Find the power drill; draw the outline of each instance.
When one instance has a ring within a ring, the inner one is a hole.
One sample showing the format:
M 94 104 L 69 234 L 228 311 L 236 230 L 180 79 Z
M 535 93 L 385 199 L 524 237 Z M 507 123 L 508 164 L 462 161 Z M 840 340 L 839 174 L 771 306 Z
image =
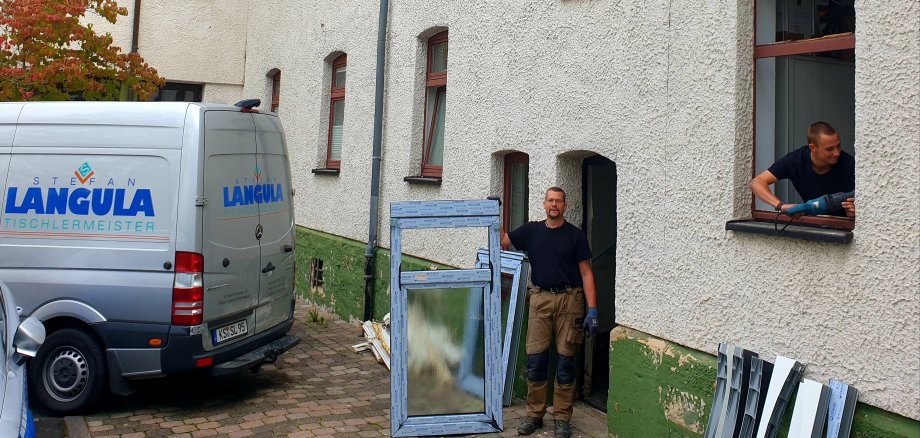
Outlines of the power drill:
M 793 206 L 784 213 L 789 216 L 793 216 L 799 213 L 814 216 L 824 214 L 835 211 L 842 208 L 842 203 L 848 199 L 854 197 L 856 191 L 849 191 L 823 195 L 821 197 Z

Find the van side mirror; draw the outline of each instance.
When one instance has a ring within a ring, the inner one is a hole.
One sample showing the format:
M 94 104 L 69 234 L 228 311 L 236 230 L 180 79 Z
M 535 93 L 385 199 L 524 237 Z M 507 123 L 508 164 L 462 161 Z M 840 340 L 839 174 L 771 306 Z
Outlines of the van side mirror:
M 25 361 L 26 357 L 35 357 L 38 351 L 45 339 L 46 333 L 44 325 L 35 316 L 30 316 L 20 324 L 14 336 L 13 343 L 16 353 L 14 360 L 18 365 Z

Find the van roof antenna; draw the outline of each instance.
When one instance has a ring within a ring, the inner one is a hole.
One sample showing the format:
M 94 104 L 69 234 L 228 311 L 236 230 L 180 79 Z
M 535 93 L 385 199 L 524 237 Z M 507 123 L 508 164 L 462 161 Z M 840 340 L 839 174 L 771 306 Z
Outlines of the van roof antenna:
M 242 108 L 245 110 L 251 110 L 255 107 L 259 107 L 261 103 L 260 99 L 246 99 L 238 102 L 234 104 L 234 106 Z

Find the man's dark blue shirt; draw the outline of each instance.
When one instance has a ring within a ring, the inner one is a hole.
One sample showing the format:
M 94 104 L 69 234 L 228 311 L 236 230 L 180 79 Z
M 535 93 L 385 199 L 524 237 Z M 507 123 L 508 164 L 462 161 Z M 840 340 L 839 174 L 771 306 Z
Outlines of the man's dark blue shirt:
M 806 145 L 789 153 L 777 161 L 768 169 L 778 180 L 789 179 L 798 193 L 805 201 L 817 198 L 823 195 L 841 192 L 847 192 L 855 190 L 855 159 L 848 153 L 841 151 L 838 161 L 826 174 L 820 175 L 815 172 L 812 166 L 809 146 Z M 845 216 L 845 210 L 839 210 L 830 214 Z

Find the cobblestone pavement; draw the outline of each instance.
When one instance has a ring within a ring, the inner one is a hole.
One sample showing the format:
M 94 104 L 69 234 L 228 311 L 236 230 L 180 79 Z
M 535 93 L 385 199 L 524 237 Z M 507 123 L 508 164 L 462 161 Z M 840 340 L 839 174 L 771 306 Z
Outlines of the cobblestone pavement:
M 260 372 L 219 378 L 194 375 L 144 381 L 139 392 L 129 397 L 110 397 L 95 413 L 84 418 L 90 436 L 131 438 L 154 437 L 319 437 L 323 436 L 350 437 L 389 436 L 389 371 L 375 360 L 370 352 L 352 353 L 349 346 L 363 341 L 359 325 L 331 319 L 302 302 L 298 306 L 293 332 L 302 339 L 299 345 L 279 358 L 275 364 L 263 366 Z M 583 405 L 577 405 L 573 421 L 575 437 L 600 437 L 606 435 L 606 420 L 604 414 Z M 521 402 L 517 400 L 513 406 L 505 409 L 505 432 L 496 436 L 514 436 L 524 410 Z M 552 436 L 552 422 L 548 420 L 541 436 Z M 54 421 L 36 410 L 39 422 Z

